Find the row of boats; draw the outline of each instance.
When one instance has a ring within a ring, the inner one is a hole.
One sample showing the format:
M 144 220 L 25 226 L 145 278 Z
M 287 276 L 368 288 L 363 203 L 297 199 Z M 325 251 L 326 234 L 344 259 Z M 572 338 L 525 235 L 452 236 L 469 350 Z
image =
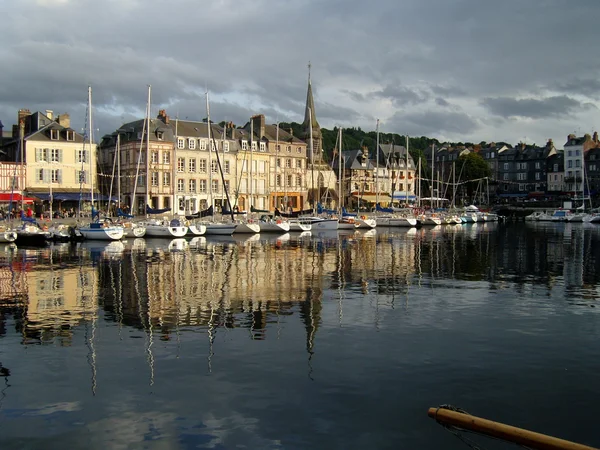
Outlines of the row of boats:
M 290 217 L 264 214 L 255 219 L 246 215 L 232 221 L 201 218 L 194 220 L 187 220 L 180 217 L 171 217 L 151 218 L 138 221 L 131 219 L 98 219 L 91 222 L 71 225 L 63 223 L 38 223 L 33 219 L 23 219 L 19 226 L 0 225 L 0 242 L 15 242 L 27 245 L 42 245 L 49 241 L 63 241 L 94 240 L 113 241 L 125 238 L 174 238 L 193 237 L 205 235 L 230 235 L 235 234 L 276 233 L 365 229 L 372 229 L 376 227 L 417 227 L 423 225 L 442 225 L 497 221 L 498 215 L 482 212 L 472 208 L 458 212 L 427 212 L 410 209 L 388 213 L 376 212 L 370 216 L 346 213 L 341 214 L 337 217 L 332 215 L 321 215 Z
M 566 209 L 558 209 L 553 211 L 537 211 L 525 217 L 526 222 L 527 221 L 556 222 L 590 223 L 600 223 L 600 212 L 586 213 L 588 212 L 576 212 Z

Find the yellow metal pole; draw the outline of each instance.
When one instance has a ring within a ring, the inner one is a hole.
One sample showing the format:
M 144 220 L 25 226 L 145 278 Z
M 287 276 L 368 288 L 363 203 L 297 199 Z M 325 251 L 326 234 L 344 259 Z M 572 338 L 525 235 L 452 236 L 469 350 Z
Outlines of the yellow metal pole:
M 434 419 L 444 425 L 451 425 L 462 429 L 479 433 L 511 442 L 534 449 L 545 450 L 597 450 L 595 448 L 538 433 L 492 421 L 467 414 L 446 409 L 433 407 L 428 409 L 428 416 Z

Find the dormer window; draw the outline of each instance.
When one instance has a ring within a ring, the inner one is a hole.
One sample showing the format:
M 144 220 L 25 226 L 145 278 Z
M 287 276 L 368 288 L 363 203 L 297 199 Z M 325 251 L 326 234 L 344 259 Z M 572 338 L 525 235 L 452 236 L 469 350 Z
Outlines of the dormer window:
M 225 152 L 229 152 L 229 143 L 228 141 L 224 141 L 223 144 L 223 151 Z
M 196 140 L 191 138 L 188 141 L 188 145 L 189 149 L 194 150 L 196 147 Z
M 252 142 L 251 145 L 251 151 L 256 151 L 257 147 L 256 142 Z
M 66 134 L 67 141 L 74 141 L 75 139 L 75 134 L 73 130 L 68 130 L 67 129 Z
M 266 143 L 264 142 L 260 142 L 260 150 L 261 152 L 265 152 L 266 150 Z
M 207 148 L 207 141 L 204 139 L 200 139 L 199 142 L 199 149 L 203 151 L 205 151 Z
M 164 132 L 162 131 L 157 131 L 156 134 L 158 140 L 164 140 Z
M 51 140 L 59 140 L 59 130 L 53 129 L 51 130 L 50 131 L 50 136 Z
M 185 148 L 185 142 L 183 138 L 178 138 L 177 141 L 177 148 L 180 150 Z

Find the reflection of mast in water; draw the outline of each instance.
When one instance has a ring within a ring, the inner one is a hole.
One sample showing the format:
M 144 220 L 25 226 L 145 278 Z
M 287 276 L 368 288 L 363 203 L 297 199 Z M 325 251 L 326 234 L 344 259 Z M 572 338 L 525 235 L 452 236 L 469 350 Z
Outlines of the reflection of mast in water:
M 93 309 L 92 307 L 91 334 L 89 327 L 89 321 L 86 321 L 85 326 L 85 336 L 84 336 L 88 350 L 87 359 L 91 369 L 91 383 L 92 393 L 95 397 L 97 386 L 96 352 L 94 343 L 96 330 L 97 309 L 98 307 L 94 289 L 96 279 L 95 275 L 98 267 L 97 264 L 94 269 L 89 272 L 91 275 L 90 286 L 90 292 L 89 301 L 94 302 Z M 80 263 L 80 281 L 82 300 L 86 299 L 84 291 L 88 284 L 87 279 L 83 272 L 83 261 L 81 258 Z
M 209 350 L 207 358 L 208 368 L 209 373 L 212 373 L 212 356 L 214 355 L 213 348 L 214 340 L 216 336 L 214 325 L 214 309 L 211 303 L 210 317 L 209 319 L 207 331 L 209 339 Z
M 138 307 L 138 313 L 140 321 L 146 335 L 146 352 L 150 373 L 149 385 L 152 386 L 154 383 L 154 359 L 152 351 L 153 338 L 152 333 L 151 306 L 151 290 L 149 285 L 148 285 L 150 278 L 149 270 L 150 266 L 146 264 L 146 270 L 147 306 L 147 326 L 144 318 L 142 301 L 140 293 L 138 276 L 134 258 L 132 256 L 132 272 L 134 280 L 134 287 L 137 299 Z
M 341 245 L 338 245 L 337 250 L 338 250 L 337 273 L 337 277 L 338 305 L 338 310 L 339 326 L 342 327 L 343 315 L 343 302 L 344 298 L 345 278 L 343 270 L 343 250 Z

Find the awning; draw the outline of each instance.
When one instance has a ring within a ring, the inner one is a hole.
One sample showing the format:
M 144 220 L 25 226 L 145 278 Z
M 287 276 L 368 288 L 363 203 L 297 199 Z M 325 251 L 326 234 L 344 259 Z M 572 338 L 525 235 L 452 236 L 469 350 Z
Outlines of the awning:
M 21 199 L 23 198 L 23 203 L 32 204 L 33 204 L 35 200 L 34 198 L 26 197 L 22 197 L 22 195 L 18 193 L 0 193 L 0 203 L 21 203 Z
M 502 193 L 497 195 L 500 197 L 511 198 L 523 197 L 527 197 L 528 195 L 528 193 Z
M 89 192 L 76 193 L 72 192 L 57 191 L 52 193 L 53 201 L 79 201 L 80 199 L 84 201 L 91 201 L 91 193 Z M 50 201 L 50 196 L 49 191 L 45 193 L 36 193 L 32 194 L 37 198 L 44 201 Z M 94 201 L 108 201 L 109 197 L 104 195 L 94 194 Z M 113 196 L 111 201 L 117 201 L 117 198 Z
M 354 194 L 351 196 L 362 202 L 375 203 L 378 201 L 381 202 L 389 202 L 391 197 L 387 194 L 379 194 L 378 196 L 374 194 L 367 194 L 359 195 Z
M 393 200 L 398 200 L 400 201 L 408 199 L 409 200 L 416 200 L 416 196 L 410 193 L 405 192 L 401 191 L 395 191 L 393 194 Z

